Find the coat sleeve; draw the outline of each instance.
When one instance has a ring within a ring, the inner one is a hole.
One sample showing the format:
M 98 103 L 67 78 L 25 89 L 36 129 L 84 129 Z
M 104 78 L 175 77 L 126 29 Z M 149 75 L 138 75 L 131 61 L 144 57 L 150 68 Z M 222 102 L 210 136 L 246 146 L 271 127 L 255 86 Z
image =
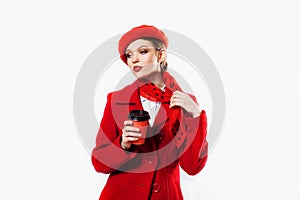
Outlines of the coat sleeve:
M 118 128 L 112 113 L 111 104 L 111 100 L 112 92 L 107 97 L 107 101 L 103 115 L 97 135 L 96 140 L 96 145 L 92 151 L 92 155 L 91 157 L 93 166 L 97 172 L 106 173 L 104 174 L 112 173 L 124 164 L 132 159 L 136 156 L 136 153 L 123 150 L 120 145 L 121 137 L 120 129 Z
M 207 120 L 206 113 L 203 109 L 199 117 L 193 118 L 190 116 L 183 115 L 184 119 L 184 126 L 181 126 L 183 133 L 185 130 L 185 140 L 181 148 L 184 152 L 179 160 L 181 168 L 189 175 L 195 175 L 201 171 L 204 167 L 207 161 L 208 155 L 208 143 L 206 139 L 207 131 Z

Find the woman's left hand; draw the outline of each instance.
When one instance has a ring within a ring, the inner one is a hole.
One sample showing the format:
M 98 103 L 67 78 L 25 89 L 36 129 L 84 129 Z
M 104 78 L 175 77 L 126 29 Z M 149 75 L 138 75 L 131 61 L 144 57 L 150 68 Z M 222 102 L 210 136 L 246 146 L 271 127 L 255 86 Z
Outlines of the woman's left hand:
M 193 116 L 194 118 L 199 116 L 201 111 L 201 109 L 199 105 L 187 94 L 179 91 L 174 91 L 170 100 L 170 108 L 175 106 L 179 106 L 185 110 L 187 112 Z

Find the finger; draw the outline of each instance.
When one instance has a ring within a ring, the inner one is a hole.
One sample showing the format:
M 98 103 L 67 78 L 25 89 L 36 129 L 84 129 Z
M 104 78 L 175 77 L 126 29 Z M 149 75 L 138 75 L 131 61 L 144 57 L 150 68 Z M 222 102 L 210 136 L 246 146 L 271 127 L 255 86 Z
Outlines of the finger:
M 170 107 L 173 107 L 176 101 L 174 98 L 170 101 Z
M 170 99 L 170 101 L 174 101 L 175 100 L 180 98 L 176 96 L 172 96 Z
M 181 94 L 179 93 L 174 92 L 172 95 L 172 97 L 180 97 Z
M 139 138 L 135 137 L 128 137 L 126 138 L 127 142 L 130 142 L 139 140 Z
M 138 127 L 130 126 L 124 126 L 123 131 L 124 133 L 124 131 L 127 132 L 140 132 L 140 129 Z
M 172 103 L 171 101 L 169 108 L 171 108 L 175 106 L 178 106 L 178 102 L 173 101 Z
M 180 94 L 181 92 L 177 90 L 172 93 L 174 94 Z
M 133 121 L 131 120 L 125 120 L 124 122 L 124 126 L 129 125 L 133 125 Z
M 176 101 L 178 100 L 171 102 L 170 104 L 170 108 L 176 106 L 178 106 L 183 107 L 184 103 L 181 101 Z
M 172 93 L 175 95 L 180 95 L 178 96 L 183 95 L 186 93 L 176 90 L 176 91 Z
M 185 94 L 183 93 L 173 93 L 171 99 L 172 97 L 175 98 L 183 98 Z
M 176 92 L 174 92 L 173 91 L 172 96 L 178 96 L 180 94 Z
M 183 100 L 179 98 L 172 98 L 174 99 L 170 100 L 170 104 L 171 103 L 181 102 Z
M 132 141 L 136 141 L 139 139 L 135 137 L 125 137 L 127 138 L 123 138 L 122 141 L 123 145 L 125 142 L 125 145 L 127 143 L 131 143 Z M 128 145 L 126 145 L 126 146 L 127 146 Z
M 186 94 L 182 93 L 180 94 L 176 94 L 172 95 L 171 99 L 186 99 Z
M 142 137 L 142 134 L 134 132 L 126 132 L 125 135 L 125 137 L 134 137 L 138 138 Z

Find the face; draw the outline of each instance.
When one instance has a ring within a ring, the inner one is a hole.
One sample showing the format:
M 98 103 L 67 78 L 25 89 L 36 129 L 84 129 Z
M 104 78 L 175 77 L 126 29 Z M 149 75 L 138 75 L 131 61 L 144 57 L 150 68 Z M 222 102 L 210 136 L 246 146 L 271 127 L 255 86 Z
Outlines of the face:
M 125 53 L 127 58 L 127 64 L 132 72 L 136 78 L 149 80 L 153 82 L 158 81 L 156 80 L 161 79 L 161 70 L 159 66 L 159 63 L 163 58 L 162 54 L 158 51 L 155 48 L 152 43 L 152 42 L 146 40 L 140 39 L 138 39 L 129 44 L 127 48 Z

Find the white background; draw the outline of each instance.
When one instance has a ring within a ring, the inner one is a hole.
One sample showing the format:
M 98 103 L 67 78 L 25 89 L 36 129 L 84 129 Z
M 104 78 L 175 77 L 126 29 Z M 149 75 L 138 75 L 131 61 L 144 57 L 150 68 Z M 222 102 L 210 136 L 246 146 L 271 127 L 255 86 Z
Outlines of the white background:
M 181 33 L 197 42 L 213 60 L 222 78 L 225 89 L 227 104 L 226 120 L 221 139 L 209 157 L 208 163 L 201 173 L 193 177 L 182 174 L 182 189 L 187 200 L 195 199 L 212 200 L 284 199 L 293 200 L 300 199 L 299 123 L 300 101 L 299 51 L 300 47 L 299 12 L 298 0 L 247 0 L 164 1 L 140 1 L 136 0 L 124 1 L 55 1 L 21 1 L 13 0 L 0 2 L 0 36 L 1 138 L 0 142 L 1 158 L 0 182 L 1 186 L 0 199 L 97 199 L 107 176 L 95 172 L 90 161 L 90 155 L 83 146 L 75 129 L 72 110 L 72 98 L 75 80 L 81 66 L 89 54 L 104 41 L 135 26 L 149 24 Z

